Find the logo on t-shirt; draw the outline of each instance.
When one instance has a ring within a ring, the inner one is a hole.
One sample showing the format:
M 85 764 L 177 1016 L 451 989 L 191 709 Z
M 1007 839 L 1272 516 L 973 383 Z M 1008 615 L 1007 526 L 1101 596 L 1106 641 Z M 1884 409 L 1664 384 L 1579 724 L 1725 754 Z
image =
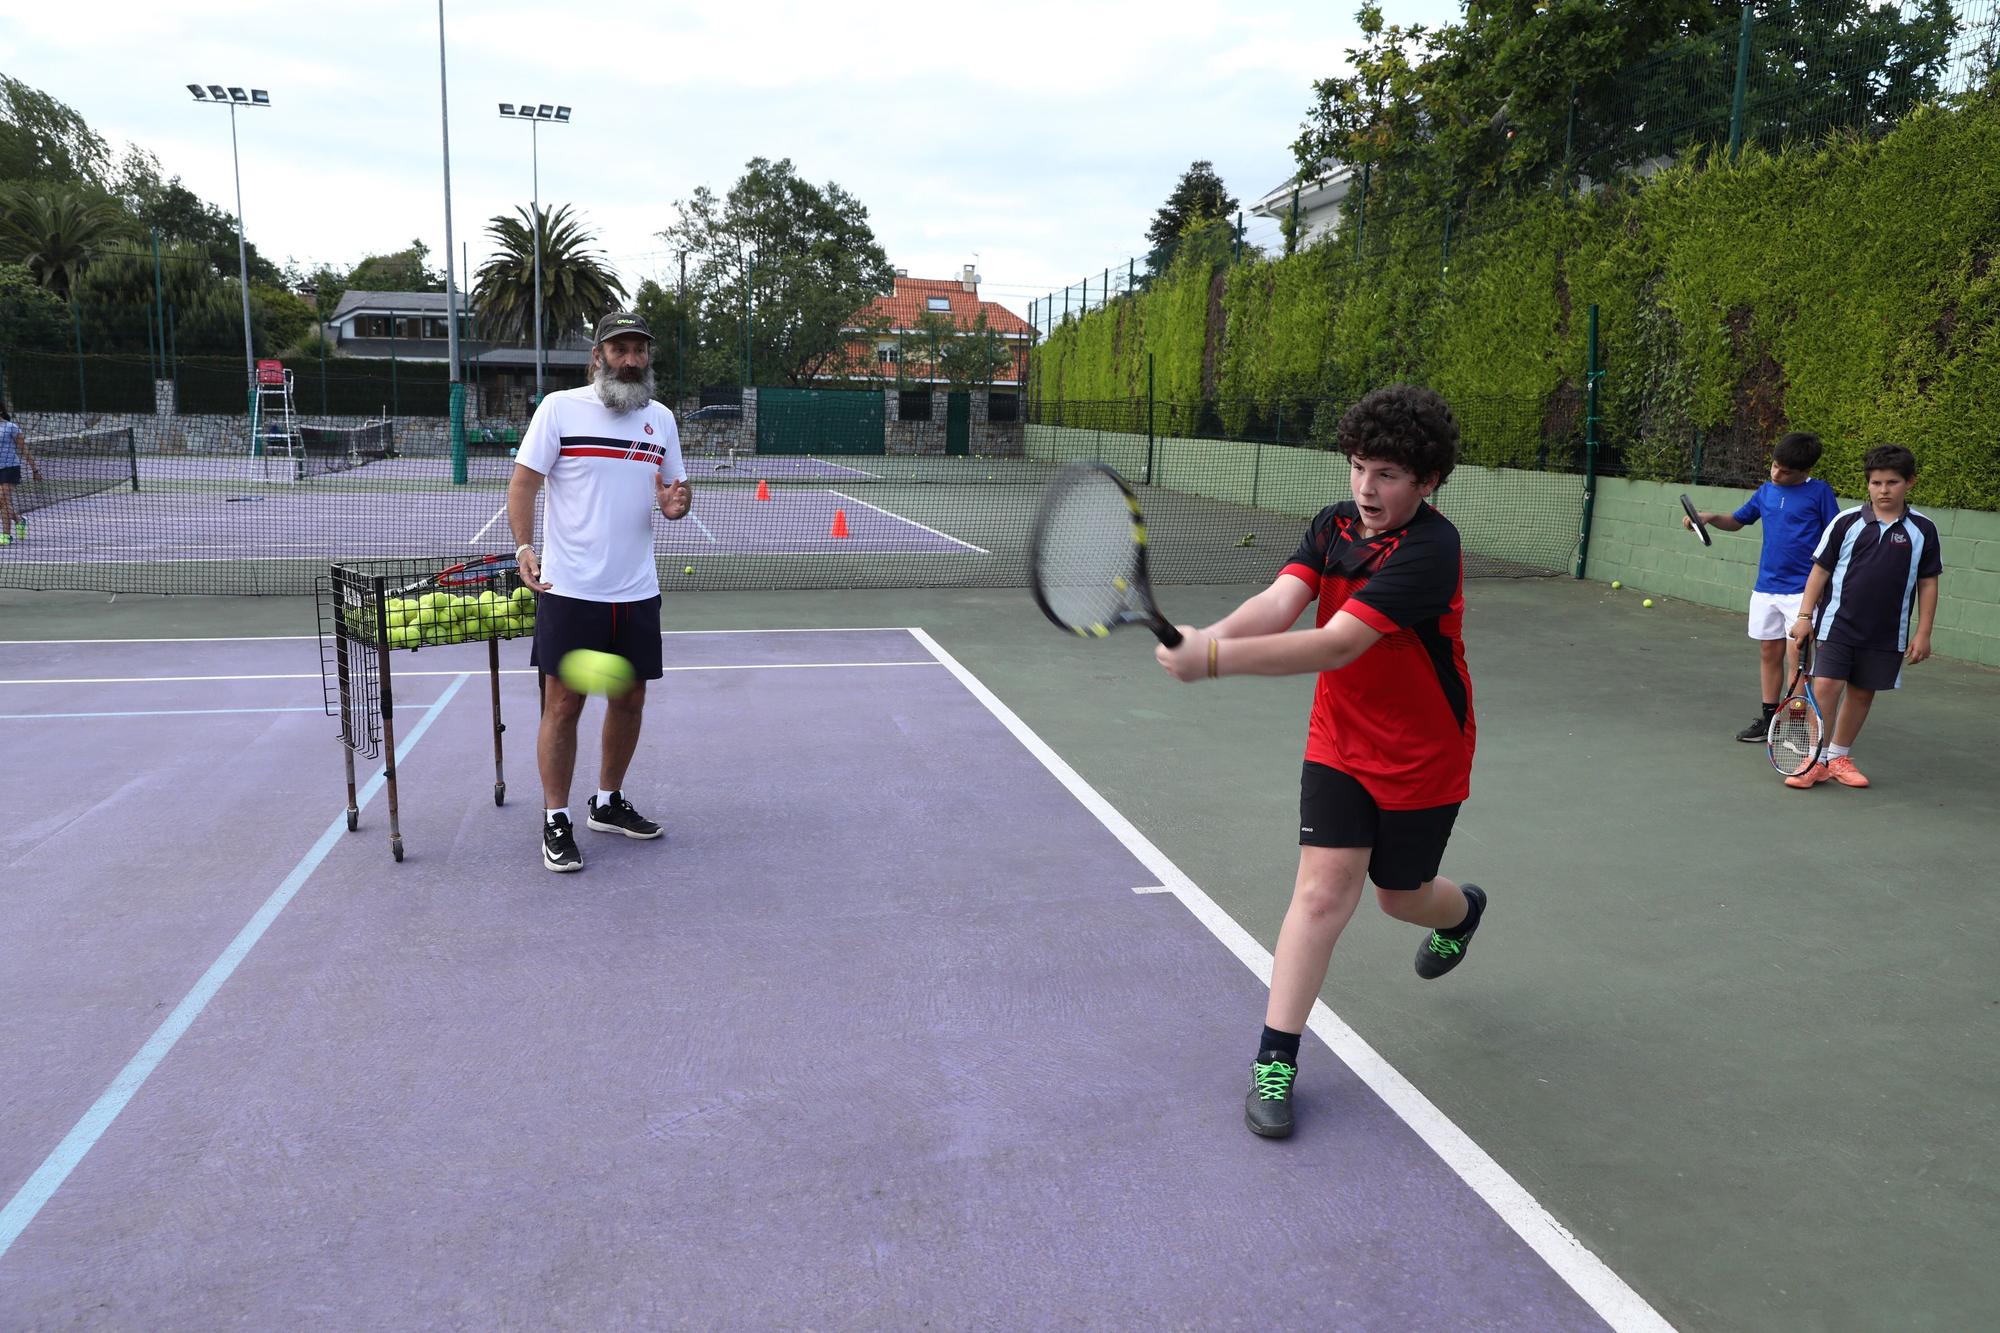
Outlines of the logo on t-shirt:
M 651 425 L 649 422 L 644 424 L 644 432 L 649 435 L 654 433 Z
M 1899 530 L 1890 532 L 1890 541 L 1895 544 L 1908 544 L 1908 538 L 1902 531 Z

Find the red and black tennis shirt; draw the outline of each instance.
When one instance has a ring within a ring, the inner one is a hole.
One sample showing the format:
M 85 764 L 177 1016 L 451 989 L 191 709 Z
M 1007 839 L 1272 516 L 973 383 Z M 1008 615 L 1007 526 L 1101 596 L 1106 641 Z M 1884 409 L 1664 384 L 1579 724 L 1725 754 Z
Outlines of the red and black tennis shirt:
M 1351 664 L 1318 675 L 1305 758 L 1354 776 L 1383 809 L 1424 809 L 1465 800 L 1476 737 L 1471 685 L 1463 648 L 1463 574 L 1459 534 L 1450 521 L 1425 502 L 1406 526 L 1365 538 L 1355 504 L 1344 500 L 1319 512 L 1283 572 L 1304 581 L 1317 597 L 1316 626 L 1323 627 L 1340 611 L 1345 610 L 1384 635 Z

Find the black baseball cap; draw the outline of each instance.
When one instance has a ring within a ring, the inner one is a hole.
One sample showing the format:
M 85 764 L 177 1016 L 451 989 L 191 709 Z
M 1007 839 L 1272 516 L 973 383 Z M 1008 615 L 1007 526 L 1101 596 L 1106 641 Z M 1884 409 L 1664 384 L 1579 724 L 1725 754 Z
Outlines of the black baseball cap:
M 613 311 L 602 316 L 596 323 L 593 344 L 601 343 L 610 338 L 628 334 L 635 334 L 653 341 L 653 336 L 644 318 L 632 311 Z

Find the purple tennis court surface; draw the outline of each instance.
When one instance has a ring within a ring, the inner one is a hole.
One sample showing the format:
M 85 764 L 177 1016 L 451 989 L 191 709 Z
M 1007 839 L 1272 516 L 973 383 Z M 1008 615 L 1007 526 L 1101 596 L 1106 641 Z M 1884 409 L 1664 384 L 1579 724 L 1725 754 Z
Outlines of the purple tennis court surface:
M 145 525 L 131 522 L 131 492 L 110 492 L 66 502 L 33 515 L 30 540 L 10 549 L 8 559 L 16 563 L 59 563 L 201 561 L 239 562 L 292 558 L 361 558 L 462 549 L 466 555 L 510 547 L 502 491 L 489 489 L 410 492 L 315 491 L 309 486 L 264 487 L 233 492 L 180 493 L 156 502 Z M 659 524 L 658 550 L 664 560 L 720 555 L 987 553 L 986 548 L 836 489 L 792 486 L 775 489 L 765 501 L 745 487 L 707 490 L 684 522 Z M 836 515 L 844 516 L 847 536 L 833 536 Z
M 1299 1137 L 1266 1143 L 1243 1130 L 1240 1105 L 1265 990 L 1207 901 L 920 631 L 671 634 L 627 792 L 670 831 L 650 844 L 583 832 L 584 873 L 550 876 L 537 856 L 534 706 L 524 643 L 503 647 L 510 803 L 495 807 L 483 648 L 396 654 L 404 863 L 390 861 L 379 794 L 346 832 L 341 767 L 311 639 L 0 645 L 0 740 L 17 780 L 0 797 L 0 1071 L 0 1323 L 10 1327 L 1283 1327 L 1554 1329 L 1658 1326 L 1657 1317 L 1487 1163 L 1481 1190 L 1319 1043 L 1306 1053 Z M 596 772 L 595 706 L 584 725 L 579 792 Z

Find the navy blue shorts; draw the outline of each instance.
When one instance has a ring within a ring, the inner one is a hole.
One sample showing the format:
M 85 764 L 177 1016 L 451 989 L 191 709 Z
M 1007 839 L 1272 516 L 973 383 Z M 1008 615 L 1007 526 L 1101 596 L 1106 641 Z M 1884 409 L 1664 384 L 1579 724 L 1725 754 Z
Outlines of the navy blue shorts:
M 1895 649 L 1846 645 L 1822 640 L 1815 645 L 1811 672 L 1815 678 L 1845 681 L 1851 685 L 1872 691 L 1893 690 L 1899 687 L 1903 654 Z
M 0 467 L 0 485 L 16 485 L 20 483 L 22 478 L 22 468 L 18 465 Z
M 1347 773 L 1308 760 L 1302 767 L 1300 807 L 1300 842 L 1302 846 L 1372 849 L 1368 877 L 1379 889 L 1402 891 L 1417 890 L 1437 876 L 1459 808 L 1459 803 L 1414 810 L 1382 810 L 1359 781 Z
M 545 675 L 552 675 L 568 651 L 586 649 L 613 653 L 630 661 L 639 680 L 659 679 L 663 674 L 661 636 L 661 598 L 657 595 L 643 601 L 622 603 L 595 602 L 546 592 L 538 594 L 534 641 L 530 661 Z

